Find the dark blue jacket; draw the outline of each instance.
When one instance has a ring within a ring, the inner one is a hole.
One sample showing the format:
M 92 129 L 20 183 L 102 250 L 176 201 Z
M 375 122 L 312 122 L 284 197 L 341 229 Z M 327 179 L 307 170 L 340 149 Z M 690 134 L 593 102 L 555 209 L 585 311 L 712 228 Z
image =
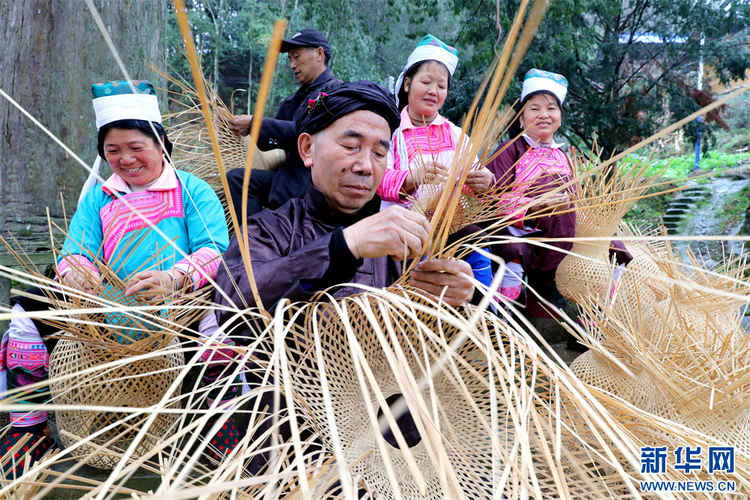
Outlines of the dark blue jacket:
M 326 69 L 312 84 L 302 86 L 293 94 L 282 101 L 275 118 L 264 118 L 261 128 L 258 143 L 259 149 L 263 151 L 275 149 L 283 149 L 287 151 L 287 159 L 280 167 L 272 182 L 271 191 L 268 199 L 270 208 L 280 207 L 290 199 L 304 197 L 310 180 L 310 170 L 304 166 L 297 150 L 297 135 L 295 131 L 295 121 L 298 116 L 306 111 L 308 100 L 315 97 L 319 92 L 323 92 L 343 83 L 334 76 L 330 69 Z

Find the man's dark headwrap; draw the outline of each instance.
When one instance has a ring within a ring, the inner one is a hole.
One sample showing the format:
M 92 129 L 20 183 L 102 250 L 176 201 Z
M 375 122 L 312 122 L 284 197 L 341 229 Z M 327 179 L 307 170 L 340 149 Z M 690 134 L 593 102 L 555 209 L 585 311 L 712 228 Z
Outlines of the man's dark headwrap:
M 320 93 L 308 101 L 308 109 L 296 121 L 296 129 L 297 135 L 303 133 L 314 134 L 324 129 L 338 119 L 350 113 L 361 110 L 371 111 L 383 117 L 388 123 L 392 134 L 400 124 L 400 116 L 396 106 L 394 96 L 384 87 L 374 82 L 368 81 L 358 81 L 343 84 L 332 89 L 325 93 Z

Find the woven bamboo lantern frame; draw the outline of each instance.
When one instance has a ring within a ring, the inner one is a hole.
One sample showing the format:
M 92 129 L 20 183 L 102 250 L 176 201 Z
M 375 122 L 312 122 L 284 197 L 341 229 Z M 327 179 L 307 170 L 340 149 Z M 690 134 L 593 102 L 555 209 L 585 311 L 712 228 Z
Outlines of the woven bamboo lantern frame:
M 589 318 L 589 336 L 602 339 L 602 343 L 591 343 L 592 350 L 576 360 L 571 368 L 583 381 L 607 391 L 653 414 L 668 418 L 726 443 L 731 443 L 739 452 L 750 454 L 747 435 L 750 393 L 750 341 L 740 322 L 740 311 L 748 291 L 746 283 L 737 279 L 745 274 L 747 267 L 745 259 L 731 259 L 721 268 L 706 269 L 699 266 L 699 259 L 689 253 L 688 263 L 681 259 L 667 243 L 665 251 L 652 254 L 661 279 L 669 283 L 660 287 L 658 280 L 640 286 L 657 289 L 659 295 L 667 297 L 648 307 L 631 307 L 629 314 L 623 314 L 626 308 L 613 304 L 592 299 L 581 307 L 584 315 Z M 614 359 L 627 368 L 630 374 L 624 372 Z
M 129 361 L 132 357 L 113 352 L 106 347 L 92 346 L 82 342 L 66 340 L 60 341 L 50 357 L 50 389 L 54 403 L 72 407 L 55 412 L 60 439 L 66 448 L 72 448 L 71 454 L 77 459 L 99 469 L 113 469 L 119 462 L 121 456 L 132 443 L 150 415 L 144 414 L 129 418 L 129 413 L 73 409 L 77 406 L 95 406 L 146 409 L 158 403 L 177 377 L 185 361 L 177 339 L 173 339 L 156 357 Z M 144 439 L 140 441 L 131 457 L 135 459 L 145 454 L 172 431 L 178 415 L 166 413 L 157 416 Z M 167 408 L 180 408 L 176 403 Z M 117 366 L 103 367 L 116 362 Z
M 593 241 L 574 241 L 571 253 L 566 256 L 557 268 L 556 279 L 557 288 L 564 297 L 575 302 L 589 294 L 594 294 L 604 299 L 608 297 L 614 284 L 612 276 L 613 264 L 609 255 L 610 242 L 622 217 L 650 185 L 644 179 L 649 163 L 643 160 L 635 165 L 631 163 L 608 163 L 602 171 L 596 156 L 592 150 L 591 160 L 577 156 L 573 156 L 573 167 L 581 179 L 580 188 L 570 190 L 571 196 L 576 208 L 576 224 L 575 233 L 577 238 L 601 238 Z

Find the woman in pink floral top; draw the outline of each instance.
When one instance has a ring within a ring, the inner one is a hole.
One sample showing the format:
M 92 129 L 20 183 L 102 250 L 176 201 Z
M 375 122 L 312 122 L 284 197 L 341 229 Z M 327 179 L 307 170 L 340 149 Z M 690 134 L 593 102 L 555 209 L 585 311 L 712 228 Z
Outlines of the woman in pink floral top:
M 522 89 L 519 120 L 510 130 L 512 139 L 501 144 L 498 149 L 504 150 L 487 167 L 492 171 L 501 186 L 509 186 L 510 194 L 502 205 L 502 211 L 511 214 L 517 221 L 498 234 L 518 238 L 527 237 L 560 239 L 545 246 L 526 243 L 520 240 L 494 245 L 493 252 L 505 261 L 507 268 L 501 283 L 500 294 L 505 300 L 517 300 L 521 294 L 524 276 L 528 277 L 529 284 L 547 300 L 553 300 L 555 270 L 572 246 L 576 223 L 575 212 L 554 214 L 554 210 L 567 208 L 571 197 L 564 191 L 539 199 L 541 195 L 566 185 L 573 179 L 574 173 L 566 152 L 565 144 L 555 142 L 554 137 L 561 125 L 563 103 L 567 93 L 568 80 L 561 75 L 533 68 L 525 75 Z M 618 263 L 623 265 L 631 259 L 620 242 L 612 242 Z M 546 316 L 544 310 L 536 309 L 535 315 Z
M 426 35 L 409 57 L 406 65 L 397 82 L 397 103 L 401 111 L 401 125 L 393 135 L 389 152 L 387 169 L 377 193 L 382 198 L 381 210 L 393 204 L 408 205 L 408 196 L 417 200 L 420 196 L 420 183 L 445 181 L 449 174 L 449 169 L 460 150 L 469 146 L 469 138 L 463 134 L 461 129 L 439 114 L 450 87 L 451 79 L 458 62 L 458 51 L 431 35 Z M 494 178 L 491 172 L 485 168 L 478 168 L 469 173 L 465 185 L 477 192 L 485 192 L 493 185 Z M 490 259 L 473 252 L 466 260 L 471 264 L 476 278 L 487 286 L 491 280 Z M 461 237 L 468 232 L 463 231 Z

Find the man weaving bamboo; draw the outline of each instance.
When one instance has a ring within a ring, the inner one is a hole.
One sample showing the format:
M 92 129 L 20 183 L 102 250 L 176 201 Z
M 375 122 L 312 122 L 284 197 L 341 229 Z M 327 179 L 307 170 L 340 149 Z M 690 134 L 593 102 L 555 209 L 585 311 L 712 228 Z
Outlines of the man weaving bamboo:
M 393 96 L 383 87 L 375 83 L 362 81 L 345 84 L 310 100 L 309 111 L 296 120 L 299 153 L 306 167 L 311 169 L 312 181 L 304 199 L 293 199 L 275 211 L 266 210 L 248 219 L 248 243 L 254 275 L 263 305 L 272 313 L 283 298 L 293 302 L 310 300 L 315 292 L 335 286 L 330 292 L 335 297 L 347 296 L 362 290 L 345 284 L 353 283 L 375 287 L 386 287 L 399 278 L 401 265 L 395 261 L 418 256 L 428 237 L 431 225 L 423 216 L 398 206 L 379 212 L 380 200 L 375 194 L 385 170 L 390 139 L 400 120 Z M 410 284 L 432 298 L 442 295 L 445 302 L 456 305 L 472 300 L 474 290 L 471 267 L 464 260 L 424 260 L 412 274 Z M 241 309 L 256 306 L 235 235 L 224 256 L 225 264 L 219 271 L 216 281 L 229 299 L 217 293 L 217 301 L 222 306 Z M 231 333 L 238 343 L 252 343 L 254 332 L 242 324 Z M 236 443 L 238 436 L 232 421 L 217 438 L 222 442 Z M 235 314 L 220 306 L 218 314 L 220 324 L 226 324 Z M 250 464 L 250 473 L 257 474 L 266 463 L 260 456 Z M 273 394 L 267 393 L 268 404 L 262 403 L 259 407 L 272 407 Z M 266 429 L 261 425 L 256 435 Z

